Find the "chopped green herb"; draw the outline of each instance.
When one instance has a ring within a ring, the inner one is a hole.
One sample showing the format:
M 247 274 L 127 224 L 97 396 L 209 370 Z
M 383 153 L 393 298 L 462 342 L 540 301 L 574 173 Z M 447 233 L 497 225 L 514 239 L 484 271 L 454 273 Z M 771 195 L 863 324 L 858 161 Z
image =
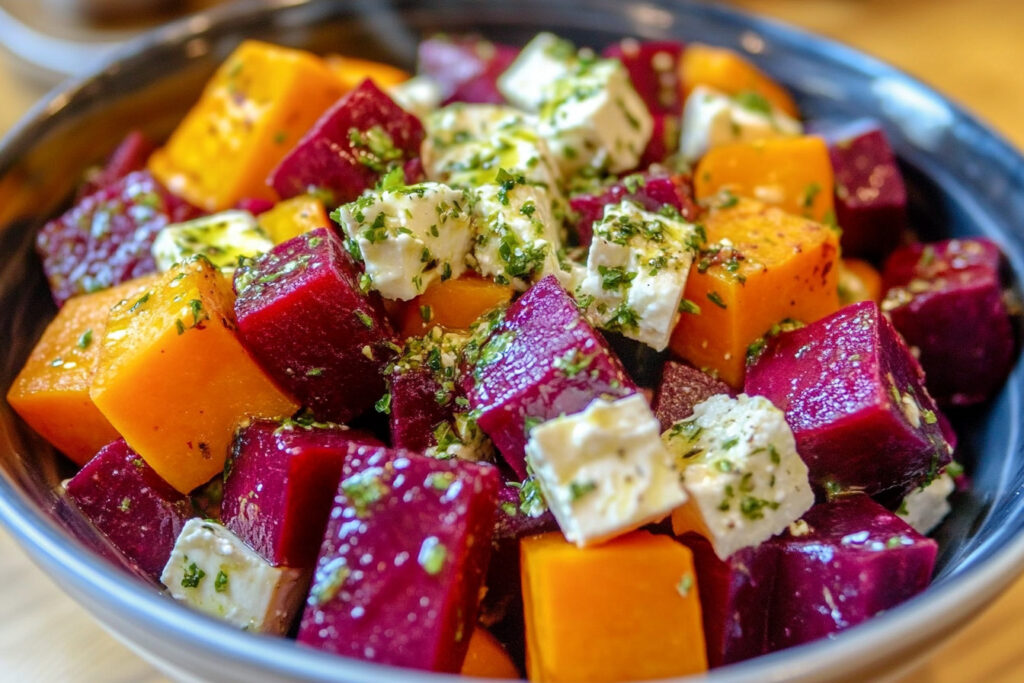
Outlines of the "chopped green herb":
M 195 562 L 193 562 L 186 566 L 181 582 L 181 586 L 185 588 L 196 588 L 205 576 L 205 571 L 198 567 Z M 187 557 L 185 559 L 187 562 Z
M 374 323 L 372 319 L 368 314 L 361 310 L 357 309 L 355 314 L 360 321 L 365 327 L 369 329 L 373 329 Z
M 310 602 L 315 605 L 322 605 L 332 600 L 347 580 L 351 572 L 344 557 L 337 557 L 315 571 L 314 582 L 309 595 Z
M 227 592 L 228 588 L 229 580 L 227 573 L 222 570 L 219 570 L 215 578 L 214 588 L 217 593 L 222 593 Z
M 349 477 L 341 482 L 340 488 L 354 508 L 359 517 L 364 516 L 371 505 L 383 499 L 390 491 L 381 479 L 383 472 L 380 468 L 375 467 L 364 470 Z
M 683 597 L 687 597 L 692 589 L 694 582 L 693 575 L 687 571 L 682 577 L 676 587 L 677 592 Z
M 390 414 L 392 395 L 390 392 L 386 392 L 375 404 L 375 410 L 380 413 L 385 414 Z
M 696 315 L 701 315 L 701 308 L 695 303 L 685 298 L 680 301 L 678 309 L 681 312 Z
M 129 497 L 124 497 L 120 502 L 118 507 L 121 512 L 129 512 L 131 505 L 131 501 Z
M 324 371 L 324 368 L 319 367 L 315 367 L 307 370 L 306 375 L 308 377 L 317 377 L 322 375 Z
M 93 340 L 93 332 L 91 328 L 85 330 L 79 338 L 76 344 L 77 348 L 84 350 L 88 348 L 91 344 Z
M 597 483 L 593 481 L 581 482 L 574 481 L 570 483 L 570 498 L 571 502 L 575 502 L 587 494 L 597 489 Z
M 740 92 L 733 96 L 733 100 L 739 105 L 745 109 L 768 116 L 772 115 L 772 105 L 765 97 L 756 91 L 748 90 Z
M 439 540 L 436 536 L 429 536 L 423 541 L 417 558 L 420 565 L 428 574 L 434 576 L 440 573 L 444 566 L 445 561 L 447 557 L 447 549 Z
M 706 294 L 706 298 L 719 307 L 723 309 L 727 309 L 727 305 L 724 302 L 721 297 L 717 292 L 711 291 Z

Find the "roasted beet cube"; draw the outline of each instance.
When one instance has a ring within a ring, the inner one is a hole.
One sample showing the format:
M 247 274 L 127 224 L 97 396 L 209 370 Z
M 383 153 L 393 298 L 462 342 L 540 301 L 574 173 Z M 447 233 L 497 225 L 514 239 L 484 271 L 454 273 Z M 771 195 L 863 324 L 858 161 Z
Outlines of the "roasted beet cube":
M 606 48 L 603 52 L 603 56 L 620 60 L 629 72 L 633 87 L 645 102 L 652 115 L 661 114 L 679 115 L 682 110 L 682 90 L 679 74 L 679 65 L 685 44 L 677 41 L 649 41 L 641 42 L 631 39 L 625 39 Z
M 809 467 L 811 480 L 820 490 L 859 489 L 872 495 L 887 491 L 902 495 L 935 475 L 951 458 L 952 449 L 943 434 L 934 402 L 924 387 L 923 371 L 891 324 L 872 301 L 854 304 L 810 325 L 768 339 L 764 354 L 747 370 L 745 393 L 764 396 L 785 412 L 800 454 Z
M 308 192 L 313 187 L 331 192 L 336 202 L 343 203 L 354 200 L 365 190 L 374 186 L 383 173 L 395 164 L 400 165 L 417 156 L 425 133 L 422 125 L 416 117 L 403 109 L 377 87 L 371 80 L 366 79 L 326 112 L 271 173 L 268 182 L 283 199 Z
M 868 119 L 833 127 L 818 127 L 817 131 L 826 138 L 834 171 L 836 220 L 842 229 L 841 245 L 845 256 L 876 258 L 885 255 L 898 244 L 906 223 L 907 193 L 901 173 L 884 131 L 878 123 Z
M 518 48 L 488 41 L 476 36 L 446 36 L 440 35 L 421 42 L 418 47 L 418 71 L 428 76 L 441 85 L 443 104 L 457 102 L 501 104 L 505 102 L 496 85 L 497 78 L 511 63 L 519 53 Z
M 343 423 L 367 410 L 386 390 L 381 372 L 393 354 L 393 332 L 379 297 L 362 294 L 358 285 L 359 271 L 338 237 L 331 229 L 320 228 L 286 241 L 235 273 L 235 287 L 239 294 L 234 307 L 242 342 L 263 368 L 281 386 L 312 409 L 318 419 Z
M 273 565 L 301 568 L 313 567 L 350 443 L 384 445 L 368 434 L 337 425 L 302 424 L 294 421 L 258 420 L 241 430 L 236 438 L 231 458 L 225 470 L 221 517 L 224 525 Z
M 930 582 L 937 553 L 937 542 L 920 535 L 898 517 L 864 495 L 852 495 L 815 506 L 786 533 L 772 541 L 779 553 L 771 621 L 771 647 L 775 650 L 800 644 L 835 633 L 860 623 L 880 612 L 895 607 L 925 589 Z
M 241 198 L 234 207 L 240 210 L 247 211 L 255 216 L 257 216 L 268 211 L 274 207 L 275 203 L 270 200 L 262 198 Z
M 936 400 L 946 405 L 967 405 L 984 401 L 999 389 L 1009 372 L 1013 361 L 1014 337 L 1000 282 L 1000 250 L 996 244 L 986 239 L 951 239 L 932 244 L 903 247 L 892 253 L 885 267 L 884 280 L 887 291 L 883 307 L 908 344 L 920 351 L 918 359 L 925 372 L 927 387 Z
M 651 164 L 659 164 L 665 161 L 679 146 L 680 128 L 680 120 L 676 115 L 660 114 L 652 114 L 653 127 L 651 136 L 638 165 L 640 169 L 648 168 Z
M 67 483 L 66 494 L 79 510 L 128 558 L 154 579 L 158 580 L 182 528 L 195 513 L 189 499 L 169 485 L 132 450 L 122 438 L 105 446 Z
M 314 580 L 298 636 L 299 642 L 334 653 L 392 665 L 446 672 L 459 672 L 476 619 L 479 592 L 491 551 L 491 537 L 500 476 L 493 466 L 456 460 L 438 460 L 405 451 L 354 445 L 347 459 L 316 565 Z
M 627 200 L 633 201 L 646 210 L 656 213 L 664 207 L 670 206 L 678 211 L 687 220 L 695 220 L 698 214 L 698 208 L 693 199 L 692 187 L 689 177 L 681 175 L 656 175 L 646 174 L 629 176 L 623 180 L 610 186 L 600 195 L 578 195 L 570 200 L 571 209 L 579 215 L 576 230 L 581 245 L 589 245 L 592 239 L 592 224 L 603 216 L 605 206 Z
M 694 406 L 717 394 L 732 394 L 730 387 L 722 381 L 683 362 L 667 361 L 663 366 L 661 378 L 652 401 L 652 407 L 663 431 L 668 429 L 675 423 L 692 415 Z
M 533 423 L 582 411 L 593 399 L 605 395 L 622 398 L 638 390 L 603 338 L 582 316 L 573 298 L 563 289 L 554 276 L 548 276 L 535 284 L 508 308 L 503 319 L 482 346 L 468 381 L 469 408 L 478 414 L 478 425 L 492 439 L 506 461 L 521 478 L 526 476 L 525 451 L 528 430 Z
M 134 130 L 128 133 L 109 158 L 105 166 L 87 179 L 81 190 L 81 196 L 85 196 L 112 184 L 134 171 L 139 171 L 144 169 L 149 156 L 155 148 L 155 144 L 140 131 Z
M 103 289 L 156 270 L 151 247 L 158 232 L 166 225 L 198 217 L 200 211 L 169 193 L 146 170 L 129 174 L 113 183 L 86 196 L 60 217 L 46 223 L 38 234 L 36 244 L 55 302 L 59 305 L 72 296 Z

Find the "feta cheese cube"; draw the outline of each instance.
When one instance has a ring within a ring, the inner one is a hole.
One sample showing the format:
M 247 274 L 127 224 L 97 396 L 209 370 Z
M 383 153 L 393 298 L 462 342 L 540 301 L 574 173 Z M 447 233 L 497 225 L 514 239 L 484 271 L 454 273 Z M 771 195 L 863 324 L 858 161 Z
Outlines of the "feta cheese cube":
M 667 347 L 671 334 L 680 316 L 679 309 L 696 248 L 696 227 L 681 220 L 649 212 L 628 200 L 618 204 L 606 206 L 603 218 L 593 224 L 593 238 L 588 256 L 586 273 L 576 292 L 578 299 L 586 303 L 588 318 L 598 327 L 638 340 L 659 351 Z
M 217 523 L 195 518 L 187 521 L 180 534 L 160 579 L 174 598 L 242 629 L 284 635 L 303 604 L 310 574 L 303 570 L 272 566 L 230 531 Z
M 442 92 L 440 84 L 428 76 L 421 74 L 388 88 L 387 93 L 398 105 L 422 119 L 426 117 L 440 106 L 442 99 Z
M 712 148 L 728 143 L 753 141 L 759 139 L 797 136 L 802 134 L 803 128 L 800 122 L 786 114 L 762 97 L 752 92 L 746 92 L 731 97 L 701 84 L 694 88 L 685 103 L 681 127 L 680 150 L 682 157 L 690 162 L 696 161 Z
M 350 251 L 365 264 L 365 285 L 389 299 L 408 300 L 422 293 L 432 282 L 457 277 L 465 271 L 465 259 L 472 245 L 471 199 L 463 190 L 429 182 L 390 190 L 368 191 L 355 201 L 342 206 L 332 215 L 345 232 Z
M 539 113 L 541 136 L 547 141 L 564 177 L 569 177 L 586 167 L 620 173 L 636 167 L 652 135 L 653 120 L 644 102 L 633 88 L 628 72 L 619 60 L 597 59 L 580 62 L 578 68 L 546 88 L 544 100 Z
M 533 428 L 526 449 L 527 459 L 550 507 L 567 539 L 579 546 L 596 544 L 661 518 L 688 500 L 674 467 L 672 456 L 659 437 L 660 426 L 645 399 L 639 393 L 614 401 L 597 398 L 582 412 L 549 420 Z
M 247 211 L 229 210 L 205 216 L 185 222 L 167 225 L 159 231 L 151 247 L 153 256 L 158 269 L 163 272 L 195 255 L 203 255 L 219 268 L 234 268 L 242 257 L 253 257 L 270 250 L 274 245 L 268 234 L 260 227 L 252 214 Z
M 905 497 L 901 505 L 897 511 L 897 515 L 920 533 L 926 535 L 936 528 L 951 510 L 948 499 L 955 489 L 955 482 L 952 476 L 945 470 L 925 486 L 914 490 Z
M 716 395 L 697 405 L 691 418 L 677 423 L 663 434 L 663 439 L 676 458 L 684 486 L 690 497 L 688 504 L 673 513 L 673 529 L 676 534 L 695 531 L 709 540 L 718 556 L 724 560 L 741 548 L 758 545 L 784 530 L 815 503 L 807 468 L 796 450 L 795 440 L 782 412 L 763 397 L 741 395 L 734 399 L 724 395 Z
M 519 108 L 529 111 L 535 111 L 539 109 L 545 97 L 545 90 L 553 83 L 571 72 L 577 61 L 576 47 L 570 42 L 551 33 L 543 32 L 538 34 L 522 49 L 517 57 L 497 80 L 497 87 L 506 100 Z

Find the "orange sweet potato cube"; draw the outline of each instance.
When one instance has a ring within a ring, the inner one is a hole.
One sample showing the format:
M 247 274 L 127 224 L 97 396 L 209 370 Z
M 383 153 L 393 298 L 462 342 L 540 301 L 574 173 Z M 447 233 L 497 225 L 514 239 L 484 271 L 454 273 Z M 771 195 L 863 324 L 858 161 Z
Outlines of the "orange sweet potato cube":
M 311 230 L 322 227 L 328 227 L 332 225 L 322 201 L 314 196 L 306 194 L 278 202 L 274 207 L 258 216 L 258 223 L 268 234 L 274 242 L 278 244 Z
M 691 550 L 671 538 L 638 530 L 597 547 L 581 549 L 566 541 L 560 531 L 522 539 L 520 550 L 529 680 L 538 682 L 579 681 L 600 682 L 660 678 L 705 672 L 707 665 L 701 611 Z
M 736 199 L 731 206 L 712 209 L 704 222 L 709 248 L 727 239 L 732 247 L 700 256 L 688 276 L 684 297 L 701 309 L 699 313 L 684 313 L 671 338 L 670 347 L 677 354 L 697 367 L 716 372 L 720 378 L 734 387 L 742 386 L 745 370 L 745 357 L 749 345 L 782 320 L 791 319 L 809 323 L 832 313 L 839 308 L 837 284 L 839 252 L 838 232 L 822 224 L 796 216 L 754 200 Z
M 729 49 L 710 46 L 698 43 L 689 43 L 680 62 L 680 79 L 684 89 L 684 98 L 695 86 L 704 85 L 730 95 L 746 91 L 756 92 L 790 116 L 799 117 L 799 112 L 792 98 L 786 90 L 738 53 Z
M 409 73 L 390 64 L 334 54 L 324 57 L 326 63 L 340 81 L 345 92 L 353 89 L 368 77 L 379 87 L 383 90 L 403 82 L 411 78 Z
M 833 223 L 835 219 L 833 196 L 833 171 L 826 144 L 823 139 L 813 136 L 801 136 L 790 138 L 767 139 L 743 143 L 733 143 L 712 148 L 699 162 L 694 175 L 694 190 L 698 200 L 710 201 L 722 191 L 759 200 L 777 206 L 794 215 L 807 217 L 820 222 Z
M 185 494 L 222 471 L 235 430 L 247 418 L 289 416 L 299 407 L 295 401 L 278 389 L 250 357 L 238 340 L 233 311 L 234 294 L 229 280 L 205 259 L 199 258 L 180 265 L 165 273 L 139 297 L 123 301 L 113 307 L 101 345 L 101 357 L 89 392 L 96 406 L 139 455 L 174 488 Z
M 7 402 L 32 428 L 77 464 L 82 466 L 104 446 L 119 437 L 117 431 L 96 407 L 89 396 L 89 388 L 99 360 L 100 348 L 111 307 L 123 299 L 135 298 L 156 280 L 157 276 L 145 276 L 107 289 L 70 298 L 47 327 L 7 394 Z
M 316 121 L 345 91 L 337 77 L 322 59 L 308 52 L 276 46 L 256 41 L 245 41 L 232 53 L 208 83 L 200 99 L 173 133 L 165 146 L 154 153 L 149 160 L 149 170 L 173 192 L 209 212 L 229 208 L 243 197 L 275 199 L 274 191 L 265 183 L 268 174 Z
M 468 273 L 457 278 L 432 284 L 419 296 L 412 300 L 404 307 L 402 315 L 402 334 L 405 338 L 424 335 L 436 325 L 452 331 L 468 331 L 473 323 L 483 314 L 510 301 L 514 288 Z

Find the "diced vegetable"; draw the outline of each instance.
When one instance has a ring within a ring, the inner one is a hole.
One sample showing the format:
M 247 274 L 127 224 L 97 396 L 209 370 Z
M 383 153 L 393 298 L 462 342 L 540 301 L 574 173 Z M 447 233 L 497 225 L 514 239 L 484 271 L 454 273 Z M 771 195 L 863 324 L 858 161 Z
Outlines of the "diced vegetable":
M 480 589 L 490 553 L 490 542 L 499 476 L 494 467 L 455 460 L 444 461 L 402 451 L 360 446 L 350 451 L 317 563 L 315 575 L 297 641 L 330 652 L 386 664 L 437 671 L 459 672 L 474 628 Z
M 652 400 L 652 408 L 661 426 L 661 431 L 666 431 L 674 424 L 691 416 L 696 405 L 715 395 L 732 393 L 729 386 L 708 374 L 685 363 L 674 361 L 666 361 L 663 366 L 660 380 Z
M 154 153 L 148 162 L 151 172 L 173 192 L 208 211 L 227 210 L 243 197 L 274 199 L 273 189 L 266 184 L 266 178 L 307 130 L 343 93 L 342 85 L 323 60 L 310 53 L 250 40 L 242 43 L 223 64 L 207 85 L 199 101 L 179 125 L 164 147 Z
M 130 173 L 143 170 L 149 156 L 155 148 L 154 143 L 150 140 L 139 130 L 132 130 L 125 137 L 108 159 L 104 167 L 88 174 L 86 180 L 79 193 L 79 197 L 86 196 L 113 184 Z
M 732 50 L 696 43 L 690 43 L 684 52 L 681 63 L 681 80 L 687 97 L 695 87 L 702 85 L 710 87 L 730 95 L 751 92 L 761 96 L 790 116 L 796 118 L 799 114 L 793 99 L 783 88 L 750 62 Z
M 682 90 L 680 82 L 680 60 L 685 48 L 684 44 L 678 41 L 645 41 L 641 42 L 631 39 L 624 39 L 605 48 L 602 53 L 603 57 L 620 60 L 629 72 L 631 83 L 636 91 L 644 101 L 652 115 L 665 114 L 678 115 L 682 109 Z
M 465 658 L 460 671 L 461 676 L 495 679 L 513 679 L 517 680 L 521 678 L 519 671 L 499 641 L 485 629 L 480 626 L 476 626 L 473 631 Z
M 379 88 L 383 90 L 401 83 L 409 79 L 411 74 L 399 68 L 387 63 L 334 54 L 324 56 L 324 61 L 339 80 L 344 92 L 348 92 L 358 87 L 364 80 L 369 79 Z
M 229 281 L 207 261 L 200 258 L 167 272 L 138 298 L 121 301 L 112 309 L 105 334 L 101 341 L 101 358 L 89 393 L 94 403 L 134 450 L 166 481 L 184 494 L 218 474 L 223 468 L 233 434 L 238 424 L 249 417 L 291 415 L 298 405 L 278 389 L 249 356 L 238 340 L 232 307 L 234 298 Z
M 701 673 L 707 668 L 697 580 L 690 550 L 668 537 L 637 531 L 595 548 L 580 549 L 566 542 L 557 532 L 524 539 L 521 546 L 523 593 L 526 614 L 527 668 L 529 679 L 536 682 L 641 680 Z M 641 581 L 637 572 L 642 566 L 644 575 Z
M 427 75 L 441 85 L 441 98 L 444 104 L 457 102 L 502 104 L 505 100 L 497 88 L 497 78 L 512 62 L 519 52 L 518 48 L 485 40 L 475 36 L 452 37 L 439 35 L 423 41 L 418 45 L 418 66 L 420 73 Z
M 847 306 L 831 316 L 800 329 L 782 333 L 768 340 L 761 358 L 748 368 L 745 392 L 766 397 L 784 412 L 796 438 L 797 450 L 808 465 L 814 485 L 829 493 L 853 488 L 872 495 L 891 490 L 898 497 L 934 478 L 943 466 L 950 462 L 952 450 L 938 421 L 936 405 L 924 387 L 923 372 L 896 331 L 872 301 Z
M 954 478 L 950 473 L 952 466 L 947 468 L 937 477 L 924 487 L 915 489 L 906 496 L 897 511 L 897 516 L 921 534 L 927 534 L 934 530 L 951 511 L 951 506 L 948 499 L 957 487 Z
M 802 134 L 802 124 L 774 106 L 764 97 L 749 91 L 730 96 L 703 85 L 698 85 L 691 92 L 686 101 L 682 122 L 682 133 L 679 147 L 683 158 L 694 163 L 711 149 L 730 143 L 751 142 L 762 139 L 792 137 Z
M 235 286 L 239 293 L 235 306 L 240 337 L 246 348 L 274 380 L 308 406 L 319 419 L 344 422 L 364 412 L 385 392 L 381 372 L 393 355 L 394 342 L 392 329 L 379 299 L 360 292 L 358 270 L 343 247 L 341 240 L 331 229 L 319 228 L 282 243 L 235 275 Z
M 862 301 L 873 301 L 880 304 L 882 297 L 882 276 L 872 265 L 863 260 L 843 258 L 839 264 L 838 283 L 840 304 L 844 306 Z
M 101 448 L 65 486 L 66 495 L 83 514 L 128 558 L 154 579 L 158 579 L 171 553 L 178 535 L 194 512 L 190 500 L 170 486 L 155 472 L 120 438 Z
M 279 244 L 306 232 L 319 228 L 332 226 L 322 201 L 318 198 L 308 194 L 298 196 L 279 202 L 258 216 L 258 223 L 275 244 Z
M 654 164 L 662 164 L 676 151 L 681 130 L 678 118 L 670 114 L 652 114 L 652 133 L 638 164 L 638 168 L 648 168 Z
M 245 259 L 254 257 L 271 249 L 275 245 L 249 212 L 238 210 L 230 210 L 180 223 L 171 224 L 161 229 L 153 243 L 152 251 L 158 270 L 164 271 L 196 255 L 203 255 L 214 265 L 222 269 L 232 269 Z
M 451 331 L 468 331 L 476 320 L 489 311 L 508 304 L 515 292 L 511 286 L 498 284 L 470 273 L 466 273 L 458 278 L 434 283 L 419 296 L 410 301 L 403 314 L 402 337 L 422 336 L 436 325 Z

